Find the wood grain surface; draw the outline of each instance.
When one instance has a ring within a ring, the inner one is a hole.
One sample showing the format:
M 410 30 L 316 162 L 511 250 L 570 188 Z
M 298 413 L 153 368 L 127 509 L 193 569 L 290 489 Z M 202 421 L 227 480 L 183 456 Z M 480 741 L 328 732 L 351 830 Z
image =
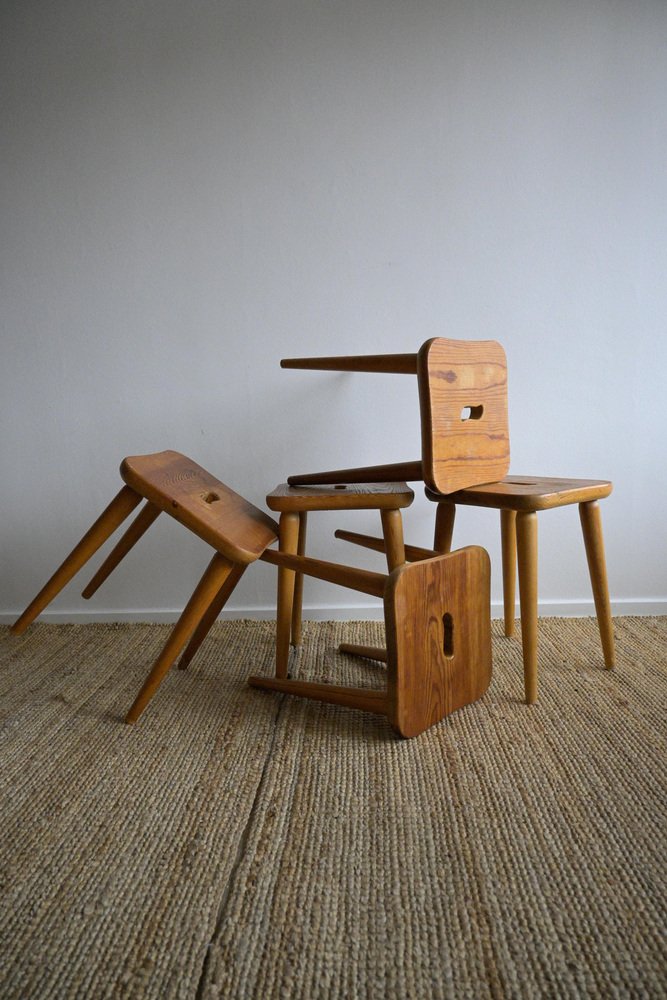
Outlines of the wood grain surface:
M 422 442 L 423 479 L 430 488 L 446 495 L 469 486 L 497 481 L 507 474 L 510 459 L 507 396 L 507 369 L 505 351 L 496 341 L 463 341 L 435 338 L 423 344 L 418 356 L 418 377 Z
M 247 564 L 255 560 L 278 536 L 278 526 L 269 516 L 246 500 L 189 458 L 175 451 L 164 451 L 159 453 L 125 458 L 121 465 L 121 476 L 130 487 L 191 530 L 232 562 Z

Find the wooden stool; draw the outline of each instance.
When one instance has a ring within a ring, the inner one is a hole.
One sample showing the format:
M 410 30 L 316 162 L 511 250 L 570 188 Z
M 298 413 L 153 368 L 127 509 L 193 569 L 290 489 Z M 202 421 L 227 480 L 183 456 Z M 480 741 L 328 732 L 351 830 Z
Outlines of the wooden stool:
M 481 547 L 471 546 L 443 556 L 410 546 L 410 557 L 418 561 L 394 569 L 388 576 L 267 549 L 260 557 L 284 570 L 305 574 L 383 598 L 387 643 L 387 650 L 368 650 L 368 655 L 387 661 L 387 690 L 342 687 L 285 678 L 249 677 L 252 686 L 386 715 L 391 725 L 404 737 L 415 737 L 454 711 L 482 697 L 491 680 L 490 569 L 488 554 Z
M 189 640 L 182 662 L 183 667 L 190 660 L 231 594 L 248 564 L 255 561 L 277 538 L 278 525 L 268 516 L 185 456 L 171 450 L 155 454 L 125 458 L 121 465 L 121 476 L 126 484 L 10 629 L 13 634 L 20 635 L 92 556 L 144 498 L 148 501 L 82 593 L 89 599 L 162 512 L 168 513 L 213 547 L 216 551 L 126 717 L 128 723 L 136 722 L 181 650 Z
M 421 458 L 416 461 L 292 476 L 287 481 L 293 485 L 401 479 L 425 482 L 427 498 L 437 503 L 434 549 L 445 552 L 450 550 L 456 505 L 495 507 L 501 511 L 505 621 L 505 634 L 512 635 L 514 622 L 516 548 L 518 556 L 525 699 L 528 704 L 537 701 L 537 511 L 578 502 L 605 666 L 614 667 L 614 639 L 598 500 L 608 496 L 613 488 L 609 481 L 507 476 L 510 460 L 507 389 L 507 364 L 504 350 L 496 341 L 461 341 L 437 338 L 425 342 L 417 354 L 331 357 L 282 360 L 281 367 L 335 371 L 388 372 L 417 375 L 421 423 Z M 376 549 L 378 539 L 340 531 L 339 536 Z
M 613 626 L 609 597 L 600 512 L 597 501 L 610 495 L 613 484 L 608 481 L 509 476 L 500 482 L 461 490 L 445 496 L 426 487 L 426 496 L 437 504 L 434 548 L 441 552 L 450 550 L 457 505 L 493 508 L 500 511 L 505 635 L 511 637 L 514 631 L 516 569 L 518 556 L 518 571 L 521 631 L 523 655 L 525 697 L 528 704 L 536 702 L 538 689 L 538 553 L 537 512 L 578 503 L 581 524 L 605 666 L 611 669 L 615 663 Z
M 380 510 L 384 544 L 389 572 L 406 562 L 402 524 L 401 509 L 408 507 L 414 499 L 414 492 L 404 483 L 358 483 L 353 486 L 344 484 L 298 487 L 282 484 L 266 496 L 267 507 L 280 514 L 279 527 L 279 548 L 282 553 L 305 555 L 307 516 L 310 511 L 354 510 Z M 283 567 L 278 569 L 276 659 L 276 677 L 287 677 L 290 639 L 295 646 L 300 644 L 303 585 L 303 574 Z M 347 646 L 345 651 L 354 652 L 353 647 Z

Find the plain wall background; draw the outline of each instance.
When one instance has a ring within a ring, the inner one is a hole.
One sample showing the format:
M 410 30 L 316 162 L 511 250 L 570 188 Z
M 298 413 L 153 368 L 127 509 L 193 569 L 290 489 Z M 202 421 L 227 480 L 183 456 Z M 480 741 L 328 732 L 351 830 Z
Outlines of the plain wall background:
M 0 84 L 2 161 L 1 574 L 0 611 L 6 621 L 23 607 L 116 490 L 121 456 L 171 448 L 184 451 L 256 503 L 290 472 L 419 457 L 416 382 L 410 377 L 280 371 L 279 358 L 303 354 L 411 351 L 433 335 L 501 340 L 509 357 L 513 473 L 613 478 L 616 492 L 602 506 L 615 611 L 665 611 L 667 598 L 664 498 L 667 493 L 666 415 L 667 219 L 667 4 L 662 0 L 303 0 L 218 2 L 63 0 L 56 4 L 6 0 L 2 5 Z M 59 613 L 153 617 L 181 608 L 209 557 L 206 546 L 164 517 L 91 603 L 79 599 L 83 575 L 50 608 Z M 576 507 L 540 517 L 540 611 L 592 611 Z M 310 551 L 325 558 L 380 567 L 380 558 L 332 540 L 336 525 L 376 531 L 376 516 L 326 514 L 311 517 Z M 456 542 L 485 544 L 493 555 L 495 601 L 500 598 L 497 514 L 469 509 L 460 514 Z M 272 613 L 275 571 L 260 564 L 247 573 L 230 606 L 239 614 Z M 367 613 L 368 598 L 311 581 L 305 599 L 320 614 Z M 409 540 L 430 543 L 434 510 L 416 486 L 417 500 L 404 519 Z

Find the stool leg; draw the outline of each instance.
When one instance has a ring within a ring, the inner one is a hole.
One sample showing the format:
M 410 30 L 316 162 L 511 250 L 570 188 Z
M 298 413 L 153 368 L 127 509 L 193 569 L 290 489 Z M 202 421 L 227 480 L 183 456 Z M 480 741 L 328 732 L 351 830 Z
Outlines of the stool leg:
M 440 501 L 437 506 L 435 527 L 434 542 L 433 549 L 440 553 L 447 553 L 451 551 L 453 533 L 456 511 L 456 505 L 448 501 Z
M 111 573 L 139 540 L 157 518 L 161 512 L 159 508 L 151 503 L 147 502 L 95 574 L 89 583 L 82 592 L 82 597 L 89 599 L 106 580 Z
M 516 556 L 516 511 L 500 510 L 503 586 L 504 616 L 504 633 L 506 637 L 511 637 L 514 632 L 515 608 Z
M 406 560 L 403 533 L 402 517 L 400 509 L 381 510 L 381 517 L 388 569 L 390 573 L 396 568 L 405 564 Z
M 141 496 L 129 487 L 125 485 L 111 502 L 12 626 L 10 630 L 13 635 L 20 635 L 56 596 L 128 516 L 141 501 Z
M 606 668 L 612 668 L 615 663 L 614 638 L 606 569 L 600 511 L 597 500 L 579 504 L 579 511 L 593 593 Z
M 301 644 L 302 628 L 302 611 L 303 595 L 304 573 L 297 572 L 295 576 L 291 628 L 291 644 L 297 646 Z M 305 555 L 306 549 L 307 512 L 302 510 L 299 514 L 299 528 L 297 554 L 301 556 Z
M 276 642 L 276 676 L 280 678 L 286 678 L 288 671 L 289 649 L 294 591 L 295 572 L 279 566 L 278 573 L 277 617 Z M 280 517 L 279 526 L 279 548 L 281 552 L 296 554 L 298 549 L 299 517 L 298 513 L 292 512 L 283 512 Z
M 403 533 L 402 515 L 400 509 L 387 509 L 380 511 L 384 538 L 384 548 L 389 572 L 405 564 L 406 556 Z M 387 663 L 387 652 L 385 648 L 346 643 L 341 643 L 337 649 L 341 653 Z
M 226 579 L 201 620 L 180 659 L 178 669 L 185 670 L 195 655 L 239 581 L 245 570 L 246 565 L 235 565 Z
M 127 714 L 125 721 L 131 724 L 138 719 L 153 696 L 185 643 L 192 635 L 233 569 L 232 565 L 217 552 L 213 557 L 174 628 L 135 701 Z
M 537 514 L 533 512 L 518 512 L 516 520 L 521 624 L 525 690 L 525 699 L 527 704 L 534 704 L 537 700 L 537 538 Z

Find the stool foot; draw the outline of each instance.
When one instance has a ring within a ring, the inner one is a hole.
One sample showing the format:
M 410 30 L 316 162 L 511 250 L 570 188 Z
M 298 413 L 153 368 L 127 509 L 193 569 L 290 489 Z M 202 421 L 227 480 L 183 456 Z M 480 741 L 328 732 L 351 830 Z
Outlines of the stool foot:
M 141 501 L 142 497 L 129 487 L 124 486 L 71 552 L 10 629 L 11 634 L 19 636 L 56 596 L 104 543 Z
M 213 557 L 173 630 L 136 699 L 125 718 L 126 723 L 134 723 L 141 715 L 160 685 L 187 640 L 191 637 L 232 571 L 234 567 L 217 552 Z
M 606 668 L 613 668 L 615 664 L 614 635 L 609 597 L 601 519 L 599 508 L 597 501 L 589 501 L 579 505 L 579 510 L 586 552 L 605 664 Z

